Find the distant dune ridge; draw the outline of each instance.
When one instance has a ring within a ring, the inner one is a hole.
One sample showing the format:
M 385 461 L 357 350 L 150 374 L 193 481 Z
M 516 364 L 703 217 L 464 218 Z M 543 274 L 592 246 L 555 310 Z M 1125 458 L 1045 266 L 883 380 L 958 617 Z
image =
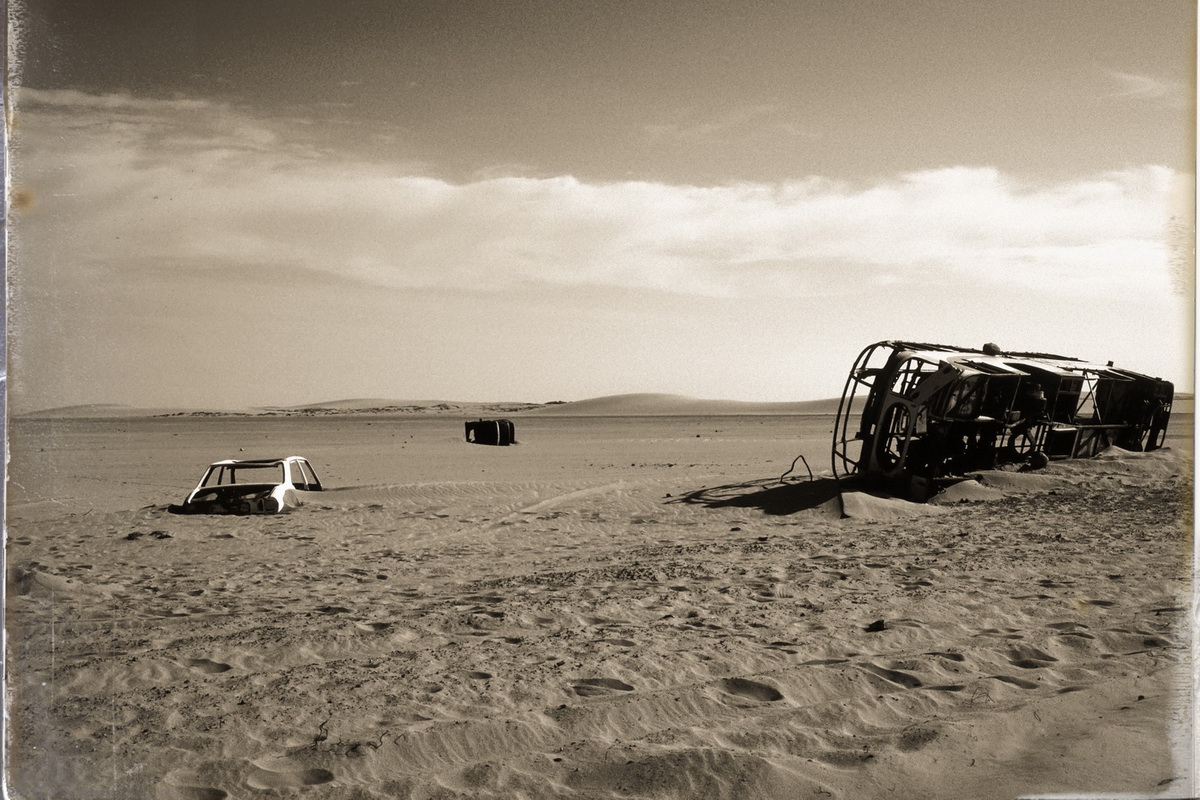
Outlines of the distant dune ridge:
M 668 393 L 630 393 L 605 396 L 570 402 L 537 403 L 514 401 L 487 401 L 404 400 L 369 398 L 335 400 L 290 407 L 275 406 L 223 410 L 144 408 L 114 404 L 90 404 L 54 408 L 15 415 L 24 418 L 57 418 L 94 419 L 155 416 L 297 416 L 391 414 L 478 416 L 579 416 L 583 417 L 753 415 L 832 415 L 837 413 L 839 398 L 785 402 L 767 402 L 703 399 Z M 1177 414 L 1192 414 L 1194 410 L 1194 394 L 1176 393 L 1173 412 Z
M 698 399 L 674 394 L 639 393 L 606 396 L 573 402 L 543 406 L 527 413 L 531 415 L 594 416 L 682 416 L 775 414 L 782 415 L 805 414 L 833 414 L 837 412 L 838 399 L 830 399 L 790 402 L 758 402 Z
M 487 401 L 405 400 L 374 398 L 343 399 L 296 406 L 273 406 L 239 409 L 181 409 L 143 408 L 113 404 L 92 404 L 53 408 L 17 415 L 26 418 L 112 418 L 158 416 L 221 415 L 281 416 L 361 414 L 418 414 L 476 416 L 485 415 L 626 416 L 759 415 L 836 414 L 838 399 L 786 402 L 761 402 L 701 399 L 667 393 L 633 393 L 606 396 L 570 402 L 537 403 L 514 401 Z

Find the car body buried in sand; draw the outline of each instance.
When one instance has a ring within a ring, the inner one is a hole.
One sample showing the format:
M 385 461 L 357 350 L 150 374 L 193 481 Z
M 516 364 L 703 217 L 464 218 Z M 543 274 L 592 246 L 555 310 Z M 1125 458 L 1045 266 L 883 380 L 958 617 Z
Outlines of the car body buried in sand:
M 309 462 L 304 458 L 295 456 L 273 459 L 224 460 L 211 464 L 202 479 L 181 505 L 170 505 L 168 511 L 180 514 L 271 514 L 289 511 L 303 504 L 299 492 L 321 491 L 322 486 Z
M 1011 466 L 1033 470 L 1055 459 L 1090 458 L 1111 445 L 1131 451 L 1149 451 L 1163 447 L 1173 399 L 1173 383 L 1124 369 L 1057 355 L 1005 351 L 991 343 L 979 349 L 888 340 L 868 346 L 857 359 L 848 378 L 835 423 L 832 470 L 838 479 L 853 477 L 909 499 L 924 500 L 938 491 L 940 481 L 950 482 L 969 471 Z

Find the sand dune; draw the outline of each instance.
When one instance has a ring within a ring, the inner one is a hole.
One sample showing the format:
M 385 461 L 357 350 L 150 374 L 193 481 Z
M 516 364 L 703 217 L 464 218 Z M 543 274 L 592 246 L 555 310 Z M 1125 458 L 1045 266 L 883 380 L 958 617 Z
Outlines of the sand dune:
M 787 402 L 764 402 L 700 399 L 680 395 L 659 393 L 634 393 L 607 396 L 569 402 L 535 403 L 516 401 L 488 401 L 402 400 L 378 398 L 342 399 L 304 405 L 221 410 L 140 408 L 125 405 L 99 404 L 54 408 L 18 415 L 30 419 L 102 419 L 155 416 L 206 416 L 235 415 L 268 416 L 344 414 L 363 415 L 413 414 L 454 415 L 468 417 L 508 415 L 539 416 L 683 416 L 836 414 L 838 398 Z M 1175 399 L 1174 410 L 1177 415 L 1191 415 L 1194 410 L 1194 396 L 1180 392 Z
M 1024 793 L 1081 791 L 1183 797 L 1195 792 L 1182 747 L 1190 719 L 1190 438 L 1184 425 L 1164 451 L 1055 463 L 1040 473 L 986 472 L 923 507 L 858 492 L 846 496 L 847 517 L 821 464 L 828 451 L 828 417 L 522 417 L 517 448 L 466 445 L 455 418 L 183 418 L 14 424 L 14 490 L 9 509 L 8 609 L 12 788 L 21 796 L 201 799 L 276 797 L 347 798 L 1012 798 Z M 291 515 L 252 517 L 172 516 L 164 508 L 189 488 L 203 462 L 244 449 L 307 454 L 329 487 Z M 818 467 L 814 476 L 779 478 L 798 452 Z
M 837 399 L 772 403 L 725 400 L 706 400 L 671 394 L 640 393 L 608 396 L 572 402 L 535 403 L 516 401 L 486 401 L 406 400 L 375 398 L 342 399 L 304 405 L 233 409 L 174 409 L 95 404 L 47 409 L 18 415 L 29 419 L 101 419 L 155 416 L 277 416 L 300 415 L 314 416 L 342 414 L 365 415 L 427 414 L 471 417 L 521 414 L 543 416 L 661 416 L 834 414 L 837 409 Z
M 671 394 L 640 393 L 608 396 L 573 402 L 545 406 L 529 411 L 525 415 L 598 416 L 703 416 L 707 415 L 826 414 L 837 413 L 837 399 L 793 402 L 755 402 L 720 400 L 706 400 Z
M 541 407 L 538 403 L 493 401 L 489 402 L 478 402 L 430 400 L 350 399 L 325 402 L 290 408 L 270 408 L 261 410 L 268 413 L 295 412 L 399 413 L 448 413 L 470 415 L 484 413 L 512 413 Z
M 51 408 L 22 413 L 15 415 L 30 419 L 105 419 L 154 416 L 160 414 L 172 413 L 174 409 L 160 408 L 144 408 L 118 404 L 85 404 L 79 405 Z

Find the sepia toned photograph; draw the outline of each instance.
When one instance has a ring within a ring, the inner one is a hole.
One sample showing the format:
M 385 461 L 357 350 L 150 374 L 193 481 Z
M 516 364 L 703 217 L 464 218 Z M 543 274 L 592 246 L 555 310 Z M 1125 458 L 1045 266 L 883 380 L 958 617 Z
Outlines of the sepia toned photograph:
M 19 0 L 6 6 L 6 481 L 4 485 L 4 792 L 15 800 L 748 800 L 1193 798 L 1197 796 L 1194 498 L 1194 381 L 1197 5 L 1177 0 Z

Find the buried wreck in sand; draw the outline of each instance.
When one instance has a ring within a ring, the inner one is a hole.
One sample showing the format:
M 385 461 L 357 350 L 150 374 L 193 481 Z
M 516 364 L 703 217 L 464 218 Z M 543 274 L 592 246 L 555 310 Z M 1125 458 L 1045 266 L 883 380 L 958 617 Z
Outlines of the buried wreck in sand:
M 322 486 L 308 460 L 297 455 L 281 458 L 255 459 L 230 459 L 212 463 L 198 483 L 182 504 L 168 506 L 168 511 L 177 514 L 233 514 L 237 515 L 268 514 L 287 512 L 303 504 L 299 492 L 322 491 Z
M 941 483 L 970 471 L 1017 465 L 1023 468 L 1039 468 L 1053 459 L 1088 458 L 1111 446 L 1139 452 L 1161 448 L 1170 416 L 1174 390 L 1171 382 L 1127 370 L 1056 355 L 1003 351 L 992 343 L 980 349 L 886 340 L 866 347 L 853 364 L 837 413 L 832 450 L 833 473 L 839 479 L 851 477 L 899 496 L 922 501 L 938 491 Z

